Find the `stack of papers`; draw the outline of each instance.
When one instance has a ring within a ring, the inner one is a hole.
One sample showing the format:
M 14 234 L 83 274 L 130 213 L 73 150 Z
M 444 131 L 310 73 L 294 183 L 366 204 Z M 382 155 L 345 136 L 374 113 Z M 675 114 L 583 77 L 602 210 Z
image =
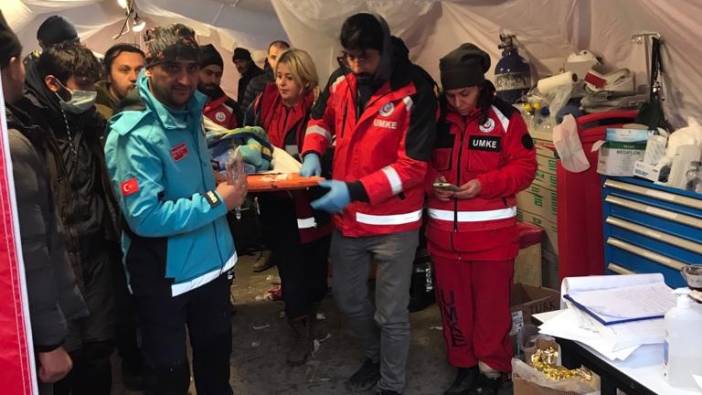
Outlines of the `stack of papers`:
M 622 287 L 598 290 L 572 290 L 564 295 L 564 299 L 576 306 L 580 310 L 587 313 L 593 318 L 603 325 L 611 325 L 662 318 L 669 309 L 675 306 L 675 299 L 669 287 L 664 283 L 647 283 L 638 285 L 631 285 Z
M 624 360 L 641 345 L 663 343 L 665 334 L 663 317 L 666 311 L 674 306 L 676 302 L 673 290 L 665 285 L 662 274 L 641 274 L 643 275 L 577 277 L 564 279 L 562 285 L 563 304 L 568 308 L 557 316 L 543 324 L 540 328 L 541 333 L 581 342 L 589 346 L 610 360 Z

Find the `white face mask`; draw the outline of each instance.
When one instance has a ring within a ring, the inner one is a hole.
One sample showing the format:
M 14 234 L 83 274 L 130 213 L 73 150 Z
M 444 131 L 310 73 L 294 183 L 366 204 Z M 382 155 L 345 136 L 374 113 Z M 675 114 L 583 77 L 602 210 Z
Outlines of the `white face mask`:
M 58 93 L 55 93 L 59 100 L 62 109 L 67 112 L 75 115 L 82 114 L 94 106 L 97 94 L 97 91 L 75 90 L 69 89 L 59 82 L 62 88 L 70 93 L 70 99 L 67 101 L 62 98 Z

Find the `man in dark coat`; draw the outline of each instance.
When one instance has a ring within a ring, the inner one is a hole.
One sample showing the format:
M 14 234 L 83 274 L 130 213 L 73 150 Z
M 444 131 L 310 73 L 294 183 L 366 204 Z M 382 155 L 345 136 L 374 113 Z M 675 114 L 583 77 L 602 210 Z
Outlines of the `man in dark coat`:
M 87 316 L 88 312 L 65 254 L 65 249 L 59 233 L 52 197 L 45 192 L 49 189 L 46 167 L 37 147 L 42 143 L 36 139 L 43 133 L 26 114 L 8 108 L 6 110 L 15 191 L 20 229 L 24 268 L 26 278 L 33 343 L 38 367 L 39 390 L 41 395 L 52 394 L 53 383 L 63 378 L 72 369 L 72 360 L 63 345 L 68 333 L 67 321 Z M 25 73 L 21 58 L 22 46 L 0 12 L 0 67 L 5 103 L 11 105 L 21 99 Z
M 73 371 L 53 388 L 57 394 L 70 393 L 109 394 L 111 386 L 110 356 L 113 350 L 115 315 L 114 308 L 113 267 L 119 264 L 120 256 L 118 240 L 118 213 L 106 173 L 102 148 L 105 134 L 105 121 L 96 111 L 94 102 L 97 94 L 94 85 L 101 75 L 102 67 L 90 50 L 73 41 L 66 41 L 46 48 L 35 62 L 28 62 L 25 97 L 16 104 L 17 110 L 26 113 L 41 126 L 43 133 L 41 137 L 42 151 L 48 171 L 50 185 L 63 233 L 63 238 L 71 264 L 91 314 L 87 318 L 72 322 L 66 347 L 75 363 Z
M 244 48 L 239 47 L 234 50 L 232 60 L 240 76 L 238 86 L 237 101 L 241 101 L 244 97 L 247 86 L 251 80 L 253 78 L 263 73 L 263 70 L 256 65 L 252 59 L 250 51 Z

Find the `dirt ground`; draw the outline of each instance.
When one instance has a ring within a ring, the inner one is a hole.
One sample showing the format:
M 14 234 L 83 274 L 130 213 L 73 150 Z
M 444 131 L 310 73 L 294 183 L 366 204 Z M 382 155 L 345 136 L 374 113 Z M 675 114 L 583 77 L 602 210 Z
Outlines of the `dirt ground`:
M 305 365 L 298 367 L 289 367 L 285 362 L 285 352 L 289 339 L 287 322 L 283 314 L 283 302 L 267 300 L 265 296 L 278 272 L 273 268 L 261 273 L 253 273 L 252 268 L 254 256 L 242 256 L 236 268 L 236 279 L 232 288 L 237 312 L 232 317 L 233 335 L 232 339 L 233 349 L 231 360 L 231 383 L 236 395 L 268 395 L 279 394 L 300 395 L 345 394 L 344 381 L 359 367 L 363 357 L 358 343 L 349 330 L 329 295 L 324 301 L 321 310 L 325 318 L 321 323 L 322 333 L 329 333 L 326 339 L 318 343 L 318 349 Z M 441 322 L 438 309 L 434 305 L 411 315 L 412 335 L 408 365 L 406 395 L 418 395 L 441 394 L 450 384 L 455 374 L 454 369 L 447 364 L 441 331 Z M 125 390 L 120 382 L 119 363 L 113 363 L 114 369 L 113 395 L 142 395 L 142 393 Z M 501 394 L 512 394 L 511 387 L 502 389 Z M 192 384 L 190 394 L 197 395 Z

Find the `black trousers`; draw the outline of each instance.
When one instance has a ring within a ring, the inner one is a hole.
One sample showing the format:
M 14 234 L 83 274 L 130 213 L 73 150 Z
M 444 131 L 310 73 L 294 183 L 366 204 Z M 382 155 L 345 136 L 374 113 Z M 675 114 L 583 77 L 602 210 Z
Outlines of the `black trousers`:
M 329 235 L 317 240 L 303 244 L 300 240 L 294 202 L 292 198 L 265 196 L 259 200 L 261 207 L 261 221 L 263 225 L 263 230 L 270 245 L 281 278 L 282 292 L 287 317 L 293 319 L 309 313 L 323 299 L 327 292 L 328 257 L 331 236 Z
M 113 266 L 113 273 L 115 301 L 115 345 L 122 360 L 122 369 L 129 369 L 129 374 L 136 375 L 142 375 L 143 363 L 140 349 L 139 349 L 136 313 L 134 297 L 129 291 L 124 267 L 119 259 Z
M 140 248 L 141 239 L 133 240 L 127 258 L 127 263 L 142 339 L 142 350 L 144 358 L 144 379 L 146 392 L 155 395 L 187 395 L 190 379 L 190 371 L 186 351 L 186 326 L 192 350 L 193 374 L 198 395 L 232 395 L 232 390 L 229 382 L 232 345 L 231 317 L 229 301 L 229 282 L 225 273 L 210 282 L 186 293 L 172 297 L 171 282 L 164 277 L 165 268 L 162 257 L 157 257 L 153 249 Z
M 112 376 L 111 371 L 110 357 L 114 348 L 111 342 L 105 341 L 103 342 L 91 342 L 83 343 L 80 349 L 69 353 L 73 363 L 73 367 L 66 377 L 54 384 L 54 395 L 109 395 L 111 391 Z
M 54 385 L 54 394 L 59 395 L 110 395 L 112 380 L 110 357 L 114 350 L 115 310 L 115 303 L 113 283 L 113 267 L 119 259 L 117 253 L 117 245 L 104 240 L 100 234 L 86 236 L 81 239 L 80 264 L 83 286 L 81 290 L 90 312 L 88 317 L 68 321 L 69 332 L 63 347 L 69 352 L 74 366 L 67 376 Z

